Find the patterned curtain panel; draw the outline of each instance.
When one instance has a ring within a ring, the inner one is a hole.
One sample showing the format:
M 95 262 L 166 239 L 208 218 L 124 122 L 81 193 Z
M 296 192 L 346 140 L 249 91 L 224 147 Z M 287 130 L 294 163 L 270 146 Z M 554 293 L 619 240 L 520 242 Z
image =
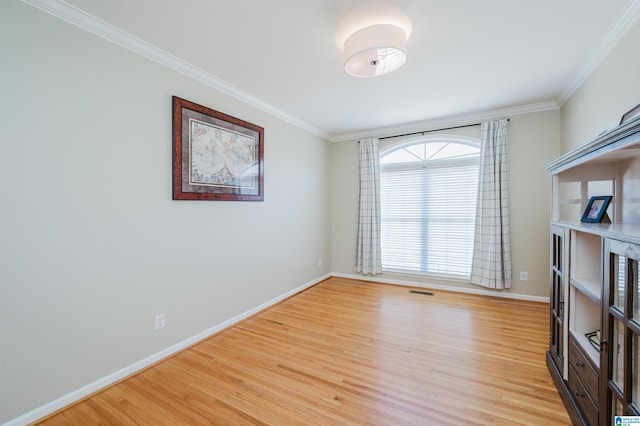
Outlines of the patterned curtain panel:
M 359 177 L 358 200 L 357 231 L 357 237 L 355 259 L 355 272 L 374 275 L 382 272 L 380 233 L 381 225 L 380 202 L 380 173 L 378 139 L 372 138 L 359 141 Z
M 482 286 L 493 289 L 511 289 L 511 250 L 509 216 L 508 171 L 507 118 L 495 121 L 481 123 L 481 146 L 475 236 L 470 282 Z

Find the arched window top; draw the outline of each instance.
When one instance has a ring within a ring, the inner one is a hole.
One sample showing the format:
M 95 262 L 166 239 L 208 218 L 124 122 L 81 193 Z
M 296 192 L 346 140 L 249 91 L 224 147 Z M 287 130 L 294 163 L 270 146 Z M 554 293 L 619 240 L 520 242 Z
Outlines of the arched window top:
M 380 165 L 391 164 L 439 161 L 440 160 L 457 160 L 475 158 L 479 157 L 480 147 L 480 140 L 475 138 L 458 136 L 443 135 L 423 137 L 423 136 L 400 142 L 388 147 L 381 152 L 380 159 Z

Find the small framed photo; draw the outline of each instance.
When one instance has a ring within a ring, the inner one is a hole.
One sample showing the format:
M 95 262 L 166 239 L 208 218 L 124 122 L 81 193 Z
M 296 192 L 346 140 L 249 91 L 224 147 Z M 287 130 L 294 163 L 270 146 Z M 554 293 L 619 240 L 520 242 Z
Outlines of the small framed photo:
M 624 114 L 623 115 L 619 124 L 621 125 L 632 120 L 637 117 L 640 116 L 640 104 L 639 104 Z
M 582 217 L 581 222 L 598 223 L 602 222 L 603 218 L 605 217 L 606 211 L 612 199 L 612 196 L 594 196 L 590 198 Z
M 262 127 L 174 96 L 173 101 L 173 200 L 221 200 L 264 201 L 263 159 L 264 145 L 264 131 Z

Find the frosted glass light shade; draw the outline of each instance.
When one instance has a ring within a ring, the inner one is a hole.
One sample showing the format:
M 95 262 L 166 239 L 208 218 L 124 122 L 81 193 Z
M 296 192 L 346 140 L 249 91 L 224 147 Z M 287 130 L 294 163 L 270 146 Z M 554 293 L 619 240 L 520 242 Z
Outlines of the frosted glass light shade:
M 348 74 L 358 77 L 375 77 L 389 73 L 401 67 L 406 62 L 406 51 L 407 37 L 405 31 L 398 26 L 389 24 L 380 24 L 366 27 L 357 31 L 347 38 L 344 45 L 345 69 Z

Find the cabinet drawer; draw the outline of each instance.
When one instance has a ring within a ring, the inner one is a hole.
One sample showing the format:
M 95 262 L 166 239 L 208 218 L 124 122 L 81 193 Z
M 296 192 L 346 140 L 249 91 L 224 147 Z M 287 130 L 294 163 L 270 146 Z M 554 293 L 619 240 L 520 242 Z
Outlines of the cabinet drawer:
M 594 402 L 599 405 L 598 391 L 599 389 L 599 373 L 593 366 L 591 362 L 578 346 L 572 337 L 569 340 L 568 364 L 575 369 L 575 373 L 579 378 Z
M 598 425 L 598 408 L 595 403 L 591 398 L 580 379 L 578 377 L 573 365 L 569 365 L 568 383 L 568 387 L 571 394 L 582 412 L 582 413 L 587 421 L 588 425 Z

